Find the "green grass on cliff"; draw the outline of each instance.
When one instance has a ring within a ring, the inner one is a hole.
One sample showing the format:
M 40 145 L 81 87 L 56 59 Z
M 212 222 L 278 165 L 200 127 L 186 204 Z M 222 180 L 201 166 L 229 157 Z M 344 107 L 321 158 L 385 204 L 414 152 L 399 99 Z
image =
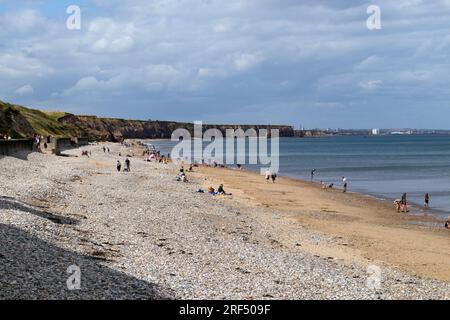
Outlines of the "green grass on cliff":
M 64 112 L 46 112 L 38 110 L 26 108 L 21 106 L 5 103 L 0 101 L 0 112 L 2 112 L 4 117 L 4 122 L 3 126 L 0 130 L 7 132 L 12 131 L 13 135 L 25 137 L 30 135 L 30 131 L 29 126 L 24 125 L 25 121 L 29 124 L 36 133 L 45 136 L 49 135 L 56 136 L 65 136 L 69 128 L 65 125 L 58 122 L 58 119 L 66 115 Z

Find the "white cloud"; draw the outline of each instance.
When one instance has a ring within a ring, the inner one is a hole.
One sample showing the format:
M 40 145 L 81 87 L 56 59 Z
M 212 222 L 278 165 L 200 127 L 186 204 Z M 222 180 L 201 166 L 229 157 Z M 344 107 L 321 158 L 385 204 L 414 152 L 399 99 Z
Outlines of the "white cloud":
M 253 54 L 239 54 L 234 60 L 234 64 L 235 68 L 239 71 L 244 71 L 253 67 L 257 66 L 262 60 L 262 58 L 257 55 Z
M 128 52 L 134 46 L 134 36 L 136 29 L 132 23 L 121 23 L 109 18 L 96 18 L 88 25 L 88 38 L 91 43 L 91 49 L 95 52 L 100 52 L 119 53 Z
M 33 33 L 45 27 L 46 19 L 37 11 L 29 9 L 25 9 L 6 13 L 0 16 L 0 28 L 8 32 L 15 33 Z
M 61 16 L 46 12 L 41 1 L 8 1 L 8 9 L 0 15 L 0 82 L 2 92 L 13 98 L 16 91 L 28 83 L 36 86 L 26 103 L 46 101 L 49 107 L 68 108 L 85 113 L 94 105 L 104 114 L 142 118 L 172 118 L 174 114 L 182 120 L 206 117 L 213 121 L 211 110 L 228 110 L 227 117 L 217 116 L 219 121 L 236 122 L 242 105 L 263 106 L 268 115 L 284 116 L 286 123 L 299 118 L 306 125 L 309 118 L 318 125 L 335 123 L 336 116 L 323 107 L 323 113 L 304 112 L 305 108 L 338 105 L 342 116 L 348 119 L 376 109 L 382 114 L 381 104 L 402 110 L 399 101 L 413 105 L 425 105 L 429 108 L 423 119 L 429 117 L 434 104 L 444 108 L 444 102 L 450 100 L 448 51 L 450 47 L 448 24 L 450 17 L 449 0 L 425 1 L 407 0 L 397 1 L 379 0 L 378 5 L 382 8 L 383 31 L 368 31 L 365 24 L 367 4 L 359 1 L 303 0 L 231 0 L 227 1 L 209 0 L 129 0 L 124 4 L 117 0 L 91 0 L 82 9 L 83 29 L 76 32 L 68 31 Z M 290 114 L 279 115 L 278 105 L 289 105 Z M 368 102 L 362 103 L 370 92 L 378 92 Z M 357 113 L 348 106 L 364 105 Z M 63 9 L 62 18 L 68 16 Z M 128 108 L 122 108 L 125 100 Z
M 17 78 L 42 77 L 52 73 L 53 69 L 37 59 L 25 56 L 21 53 L 13 54 L 5 53 L 7 54 L 0 54 L 0 78 L 5 77 L 10 79 Z
M 373 91 L 377 89 L 382 86 L 383 82 L 384 81 L 378 80 L 371 80 L 367 81 L 363 81 L 359 83 L 359 86 L 366 90 L 371 91 Z
M 34 88 L 30 85 L 26 85 L 17 89 L 15 92 L 18 96 L 23 96 L 30 95 L 34 93 Z

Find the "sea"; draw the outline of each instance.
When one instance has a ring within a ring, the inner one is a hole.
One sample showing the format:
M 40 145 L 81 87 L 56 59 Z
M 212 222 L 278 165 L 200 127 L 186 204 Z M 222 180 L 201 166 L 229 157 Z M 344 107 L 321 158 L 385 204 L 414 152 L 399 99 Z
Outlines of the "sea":
M 311 181 L 311 171 L 315 169 L 314 182 L 323 181 L 328 184 L 333 184 L 338 188 L 342 186 L 342 176 L 347 178 L 349 191 L 363 194 L 385 200 L 392 200 L 400 198 L 402 193 L 406 192 L 410 203 L 414 204 L 417 208 L 423 207 L 425 193 L 429 193 L 431 210 L 414 210 L 412 214 L 422 214 L 427 211 L 444 218 L 450 214 L 450 136 L 398 135 L 382 135 L 378 136 L 334 136 L 303 138 L 281 138 L 279 152 L 279 175 L 302 180 Z M 169 140 L 148 141 L 163 154 L 169 154 L 177 143 Z M 260 165 L 243 165 L 248 170 L 259 170 Z

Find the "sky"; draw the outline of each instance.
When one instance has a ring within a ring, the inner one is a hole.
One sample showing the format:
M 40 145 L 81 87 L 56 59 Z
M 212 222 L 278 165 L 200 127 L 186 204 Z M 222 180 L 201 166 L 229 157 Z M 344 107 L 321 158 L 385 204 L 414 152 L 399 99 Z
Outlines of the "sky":
M 423 128 L 450 129 L 450 0 L 374 0 L 370 2 L 354 0 L 116 0 L 0 0 L 0 100 L 42 109 L 129 119 L 195 121 L 219 123 L 282 124 L 308 128 Z M 80 7 L 81 26 L 80 30 L 71 30 L 65 25 L 71 14 L 66 11 L 71 4 Z M 375 4 L 380 10 L 380 29 L 368 28 L 367 21 L 373 14 L 366 9 Z

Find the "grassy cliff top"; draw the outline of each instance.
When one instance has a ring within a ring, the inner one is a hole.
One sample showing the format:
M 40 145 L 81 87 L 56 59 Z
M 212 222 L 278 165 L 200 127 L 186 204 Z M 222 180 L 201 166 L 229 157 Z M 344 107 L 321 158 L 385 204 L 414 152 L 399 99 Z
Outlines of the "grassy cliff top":
M 38 110 L 26 108 L 21 106 L 0 101 L 0 133 L 6 133 L 16 137 L 26 137 L 35 132 L 44 136 L 48 135 L 59 136 L 64 136 L 69 128 L 64 124 L 57 121 L 67 113 L 63 112 L 46 112 Z

